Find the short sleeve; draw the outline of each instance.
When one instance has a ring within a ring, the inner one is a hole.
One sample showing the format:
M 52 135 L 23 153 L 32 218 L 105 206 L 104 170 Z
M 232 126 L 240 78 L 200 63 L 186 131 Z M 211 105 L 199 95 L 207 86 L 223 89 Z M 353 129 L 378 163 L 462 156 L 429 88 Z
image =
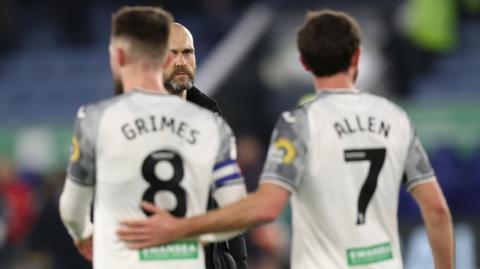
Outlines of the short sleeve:
M 405 186 L 409 192 L 414 186 L 434 180 L 434 172 L 427 155 L 416 133 L 412 126 L 411 135 L 411 139 L 409 148 L 407 154 L 405 165 L 405 173 L 406 177 Z
M 86 107 L 82 107 L 78 110 L 72 136 L 69 162 L 67 170 L 67 178 L 81 185 L 85 185 L 90 186 L 95 184 L 95 150 L 94 121 L 91 116 L 87 114 L 88 112 Z
M 283 113 L 278 120 L 272 134 L 269 148 L 261 177 L 261 182 L 268 182 L 277 184 L 291 192 L 296 191 L 302 177 L 307 156 L 308 134 L 307 112 L 304 107 L 300 107 L 292 112 L 288 111 Z

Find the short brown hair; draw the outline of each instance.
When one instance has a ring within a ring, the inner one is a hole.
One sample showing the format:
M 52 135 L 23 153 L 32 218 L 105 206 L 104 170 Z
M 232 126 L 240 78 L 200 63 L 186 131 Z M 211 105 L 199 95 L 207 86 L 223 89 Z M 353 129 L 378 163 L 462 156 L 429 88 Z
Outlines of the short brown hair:
M 135 48 L 149 56 L 157 58 L 163 58 L 166 54 L 171 25 L 173 22 L 173 18 L 171 14 L 160 7 L 146 6 L 139 6 L 131 7 L 127 6 L 121 8 L 112 15 L 112 38 L 126 38 L 135 43 Z
M 316 76 L 330 76 L 345 71 L 349 68 L 353 54 L 359 48 L 361 40 L 360 36 L 361 32 L 359 25 L 352 17 L 345 13 L 331 10 L 320 10 L 322 11 L 311 12 L 307 13 L 305 21 L 303 25 L 299 30 L 297 34 L 297 45 L 304 63 L 309 67 Z

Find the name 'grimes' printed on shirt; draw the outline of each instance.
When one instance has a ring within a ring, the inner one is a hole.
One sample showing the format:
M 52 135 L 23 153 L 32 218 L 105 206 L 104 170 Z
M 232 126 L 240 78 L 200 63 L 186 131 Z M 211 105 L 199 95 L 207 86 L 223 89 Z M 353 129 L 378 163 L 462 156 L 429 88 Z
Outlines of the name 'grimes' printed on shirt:
M 197 130 L 190 127 L 186 122 L 174 118 L 174 117 L 151 115 L 146 117 L 134 119 L 133 121 L 126 123 L 122 125 L 121 130 L 123 134 L 127 140 L 132 140 L 144 134 L 146 134 L 161 131 L 169 131 L 185 141 L 190 144 L 195 144 L 197 140 L 197 137 L 200 132 Z
M 368 116 L 368 117 L 356 115 L 354 118 L 345 118 L 342 120 L 335 122 L 333 126 L 340 139 L 345 135 L 353 134 L 359 132 L 367 132 L 375 134 L 382 135 L 387 139 L 390 129 L 391 125 L 388 123 L 373 116 Z

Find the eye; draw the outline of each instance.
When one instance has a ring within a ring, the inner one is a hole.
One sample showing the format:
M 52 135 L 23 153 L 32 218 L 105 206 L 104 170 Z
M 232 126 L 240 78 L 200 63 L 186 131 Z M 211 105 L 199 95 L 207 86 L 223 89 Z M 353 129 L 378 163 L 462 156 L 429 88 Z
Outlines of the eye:
M 194 50 L 193 52 L 193 49 L 185 49 L 184 51 L 183 49 L 183 54 L 188 55 L 193 54 Z

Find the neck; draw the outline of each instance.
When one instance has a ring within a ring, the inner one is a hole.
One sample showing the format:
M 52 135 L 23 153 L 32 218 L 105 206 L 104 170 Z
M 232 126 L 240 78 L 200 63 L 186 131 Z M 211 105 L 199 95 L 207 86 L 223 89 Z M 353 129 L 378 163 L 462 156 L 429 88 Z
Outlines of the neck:
M 354 90 L 355 86 L 351 75 L 347 72 L 342 72 L 331 76 L 314 77 L 314 86 L 316 91 L 318 92 L 326 90 L 331 91 L 341 90 L 344 91 L 345 89 L 349 89 Z
M 186 100 L 187 96 L 187 91 L 189 90 L 182 90 L 181 92 L 177 92 L 173 90 L 167 90 L 165 87 L 165 92 L 166 90 L 168 94 L 174 95 L 179 97 L 184 100 Z
M 133 67 L 126 68 L 123 72 L 123 79 L 122 81 L 124 89 L 124 93 L 137 89 L 140 89 L 148 91 L 164 93 L 166 94 L 169 92 L 163 87 L 163 83 L 158 83 L 158 81 L 163 81 L 163 76 L 162 72 L 148 67 L 139 68 Z

